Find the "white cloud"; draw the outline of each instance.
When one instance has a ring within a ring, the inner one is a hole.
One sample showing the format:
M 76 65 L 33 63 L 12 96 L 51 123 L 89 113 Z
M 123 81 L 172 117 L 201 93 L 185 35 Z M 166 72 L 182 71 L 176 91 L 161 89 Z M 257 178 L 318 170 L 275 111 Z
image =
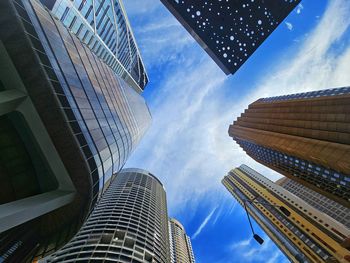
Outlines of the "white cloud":
M 135 23 L 132 27 L 134 32 L 137 37 L 137 42 L 141 50 L 142 56 L 149 71 L 151 67 L 161 67 L 163 64 L 168 63 L 173 60 L 185 62 L 182 50 L 195 42 L 191 36 L 186 31 L 183 27 L 163 5 L 159 0 L 128 0 L 124 2 L 128 14 L 137 18 Z
M 251 244 L 252 238 L 248 238 L 250 239 L 245 239 L 240 241 L 234 242 L 235 243 L 231 244 L 230 248 L 235 250 L 236 249 L 241 249 L 245 247 L 247 247 Z
M 248 105 L 258 98 L 349 85 L 350 81 L 350 47 L 339 45 L 350 25 L 350 3 L 345 0 L 330 1 L 325 13 L 320 19 L 316 28 L 311 31 L 294 47 L 290 51 L 286 50 L 283 57 L 271 63 L 271 68 L 261 69 L 266 72 L 266 76 L 256 81 L 256 85 L 243 99 L 235 100 L 226 94 L 239 92 L 238 87 L 227 86 L 230 81 L 202 50 L 198 50 L 196 44 L 180 45 L 180 49 L 169 49 L 165 44 L 160 47 L 153 47 L 153 42 L 148 43 L 145 49 L 156 49 L 158 54 L 152 54 L 152 59 L 174 52 L 175 59 L 165 57 L 172 61 L 171 68 L 164 69 L 165 79 L 150 80 L 160 82 L 152 95 L 150 105 L 153 115 L 153 125 L 126 166 L 140 166 L 149 170 L 161 179 L 166 186 L 170 213 L 179 213 L 184 209 L 188 210 L 190 205 L 194 215 L 197 202 L 205 197 L 206 201 L 212 199 L 217 202 L 218 193 L 225 191 L 220 181 L 229 170 L 244 163 L 273 179 L 278 179 L 280 175 L 257 163 L 247 156 L 227 134 L 228 127 L 244 110 Z M 176 43 L 180 35 L 172 35 L 165 43 Z M 181 59 L 177 59 L 180 53 Z M 187 31 L 184 36 L 188 36 Z
M 345 0 L 331 0 L 324 14 L 317 21 L 317 26 L 293 43 L 290 50 L 284 50 L 283 56 L 271 62 L 271 66 L 260 70 L 265 73 L 242 99 L 239 87 L 231 85 L 232 76 L 227 78 L 171 15 L 166 16 L 163 9 L 151 9 L 157 13 L 152 21 L 148 21 L 138 28 L 138 39 L 146 65 L 162 67 L 162 73 L 167 77 L 155 76 L 149 81 L 158 87 L 151 95 L 149 102 L 153 117 L 152 126 L 126 166 L 144 168 L 159 177 L 166 187 L 168 206 L 170 214 L 185 215 L 189 221 L 195 214 L 199 202 L 209 202 L 212 209 L 195 232 L 192 239 L 196 238 L 210 222 L 216 223 L 222 211 L 217 206 L 223 197 L 219 193 L 226 193 L 224 197 L 232 202 L 232 208 L 223 212 L 224 216 L 239 216 L 240 212 L 245 218 L 244 210 L 234 211 L 237 204 L 227 192 L 220 181 L 229 170 L 244 163 L 273 180 L 279 179 L 280 175 L 251 159 L 227 134 L 228 127 L 244 110 L 251 103 L 259 98 L 350 85 L 350 47 L 343 43 L 349 43 L 350 9 L 350 2 Z M 249 263 L 253 254 L 257 261 L 281 262 L 282 254 L 276 250 L 271 241 L 265 236 L 265 242 L 262 247 L 246 239 L 229 247 L 231 254 L 240 253 Z M 148 2 L 143 0 L 135 0 L 135 3 Z M 236 262 L 234 258 L 225 262 Z M 239 99 L 232 99 L 236 93 Z
M 202 231 L 209 221 L 213 215 L 217 208 L 216 206 L 206 217 L 196 231 L 192 236 L 192 240 L 194 240 Z
M 126 9 L 127 9 L 127 13 L 129 16 L 134 15 L 141 15 L 147 13 L 151 13 L 159 7 L 158 0 L 124 0 L 123 2 Z
M 293 29 L 293 24 L 289 22 L 285 22 L 286 27 L 287 25 L 288 30 L 292 31 Z
M 298 14 L 302 13 L 301 12 L 304 8 L 302 4 L 300 3 L 297 7 L 296 11 L 297 13 Z
M 228 246 L 229 254 L 234 254 L 236 258 L 240 258 L 244 259 L 244 262 L 256 262 L 277 263 L 277 262 L 281 263 L 284 257 L 280 251 L 275 249 L 274 243 L 270 240 L 266 234 L 263 234 L 262 237 L 264 239 L 264 243 L 260 246 L 253 238 L 249 238 L 234 242 Z
M 282 263 L 279 261 L 282 254 L 280 251 L 276 251 L 271 257 L 269 257 L 268 261 L 265 263 L 278 263 L 276 262 Z
M 215 225 L 219 218 L 222 214 L 223 207 L 225 206 L 221 205 L 220 208 L 216 214 L 214 219 L 213 220 L 212 224 Z

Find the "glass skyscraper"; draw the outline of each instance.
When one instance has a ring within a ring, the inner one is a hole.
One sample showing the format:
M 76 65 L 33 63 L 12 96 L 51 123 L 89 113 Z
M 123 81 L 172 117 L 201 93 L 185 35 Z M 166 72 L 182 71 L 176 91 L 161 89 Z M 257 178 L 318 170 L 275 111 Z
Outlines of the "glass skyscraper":
M 123 5 L 122 1 L 115 0 L 39 0 L 43 3 L 50 9 L 53 16 L 62 22 L 62 24 L 68 28 L 70 32 L 77 36 L 80 41 L 86 45 L 114 71 L 135 89 L 136 91 L 141 92 L 145 87 L 148 81 L 148 78 L 141 58 L 128 20 Z
M 110 262 L 157 263 L 170 263 L 170 257 L 167 208 L 166 193 L 162 184 L 154 175 L 145 170 L 133 168 L 124 169 L 117 175 L 106 191 L 86 222 L 76 236 L 64 247 L 50 257 L 44 262 Z
M 350 96 L 350 87 L 339 88 L 294 94 L 260 99 L 249 105 L 247 110 L 229 127 L 229 135 L 242 147 L 245 152 L 255 160 L 299 183 L 341 204 L 346 207 L 350 207 L 350 121 L 349 114 Z
M 0 81 L 0 160 L 1 164 L 0 219 L 0 261 L 30 261 L 54 252 L 68 241 L 78 230 L 116 174 L 120 170 L 150 125 L 151 115 L 141 93 L 148 81 L 142 61 L 126 16 L 120 1 L 73 1 L 5 0 L 0 2 L 0 56 L 1 60 Z

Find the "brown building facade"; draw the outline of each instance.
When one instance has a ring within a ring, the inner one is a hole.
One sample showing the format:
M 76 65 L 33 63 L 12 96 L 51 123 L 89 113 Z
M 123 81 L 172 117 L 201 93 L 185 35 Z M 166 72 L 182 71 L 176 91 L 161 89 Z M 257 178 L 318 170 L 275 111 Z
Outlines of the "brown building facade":
M 229 127 L 229 135 L 242 147 L 245 152 L 255 160 L 280 173 L 292 179 L 345 206 L 350 207 L 350 95 L 350 87 L 340 88 L 260 99 L 249 105 L 248 109 Z

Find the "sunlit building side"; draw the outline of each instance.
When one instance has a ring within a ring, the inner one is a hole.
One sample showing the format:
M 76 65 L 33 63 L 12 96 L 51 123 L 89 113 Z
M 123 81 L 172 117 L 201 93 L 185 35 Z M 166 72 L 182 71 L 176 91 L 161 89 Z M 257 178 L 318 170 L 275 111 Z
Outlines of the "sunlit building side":
M 346 207 L 350 208 L 350 95 L 350 87 L 339 88 L 308 92 L 274 97 L 262 98 L 252 103 L 230 127 L 228 133 L 243 149 L 253 159 L 295 181 L 341 204 Z
M 225 178 L 221 181 L 227 189 L 242 206 L 246 207 L 247 211 L 255 220 L 288 258 L 293 262 L 350 262 L 350 245 L 349 240 L 350 234 L 350 230 L 343 225 L 308 204 L 282 187 L 276 184 L 247 166 L 243 165 L 238 168 L 231 170 Z

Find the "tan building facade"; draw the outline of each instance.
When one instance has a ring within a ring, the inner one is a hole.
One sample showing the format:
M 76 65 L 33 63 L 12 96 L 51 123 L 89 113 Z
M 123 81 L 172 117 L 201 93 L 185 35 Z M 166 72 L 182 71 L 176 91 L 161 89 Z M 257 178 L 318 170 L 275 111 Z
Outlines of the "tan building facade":
M 343 225 L 308 204 L 282 187 L 276 184 L 247 166 L 243 165 L 231 171 L 224 178 L 222 182 L 227 189 L 238 201 L 243 206 L 245 206 L 248 212 L 256 221 L 287 257 L 293 262 L 350 262 L 350 248 L 349 244 L 350 230 Z M 281 209 L 288 210 L 290 214 L 286 215 Z
M 322 212 L 341 223 L 349 229 L 350 229 L 350 208 L 345 207 L 338 203 L 308 188 L 297 182 L 286 177 L 280 179 L 275 183 L 297 196 L 304 201 L 317 209 Z
M 250 156 L 257 161 L 292 179 L 345 206 L 350 208 L 350 94 L 350 87 L 341 88 L 260 99 L 249 105 L 248 109 L 229 127 L 229 134 L 244 150 Z
M 169 233 L 170 245 L 171 263 L 195 263 L 194 255 L 190 239 L 187 235 L 183 226 L 179 221 L 173 218 L 169 219 Z

